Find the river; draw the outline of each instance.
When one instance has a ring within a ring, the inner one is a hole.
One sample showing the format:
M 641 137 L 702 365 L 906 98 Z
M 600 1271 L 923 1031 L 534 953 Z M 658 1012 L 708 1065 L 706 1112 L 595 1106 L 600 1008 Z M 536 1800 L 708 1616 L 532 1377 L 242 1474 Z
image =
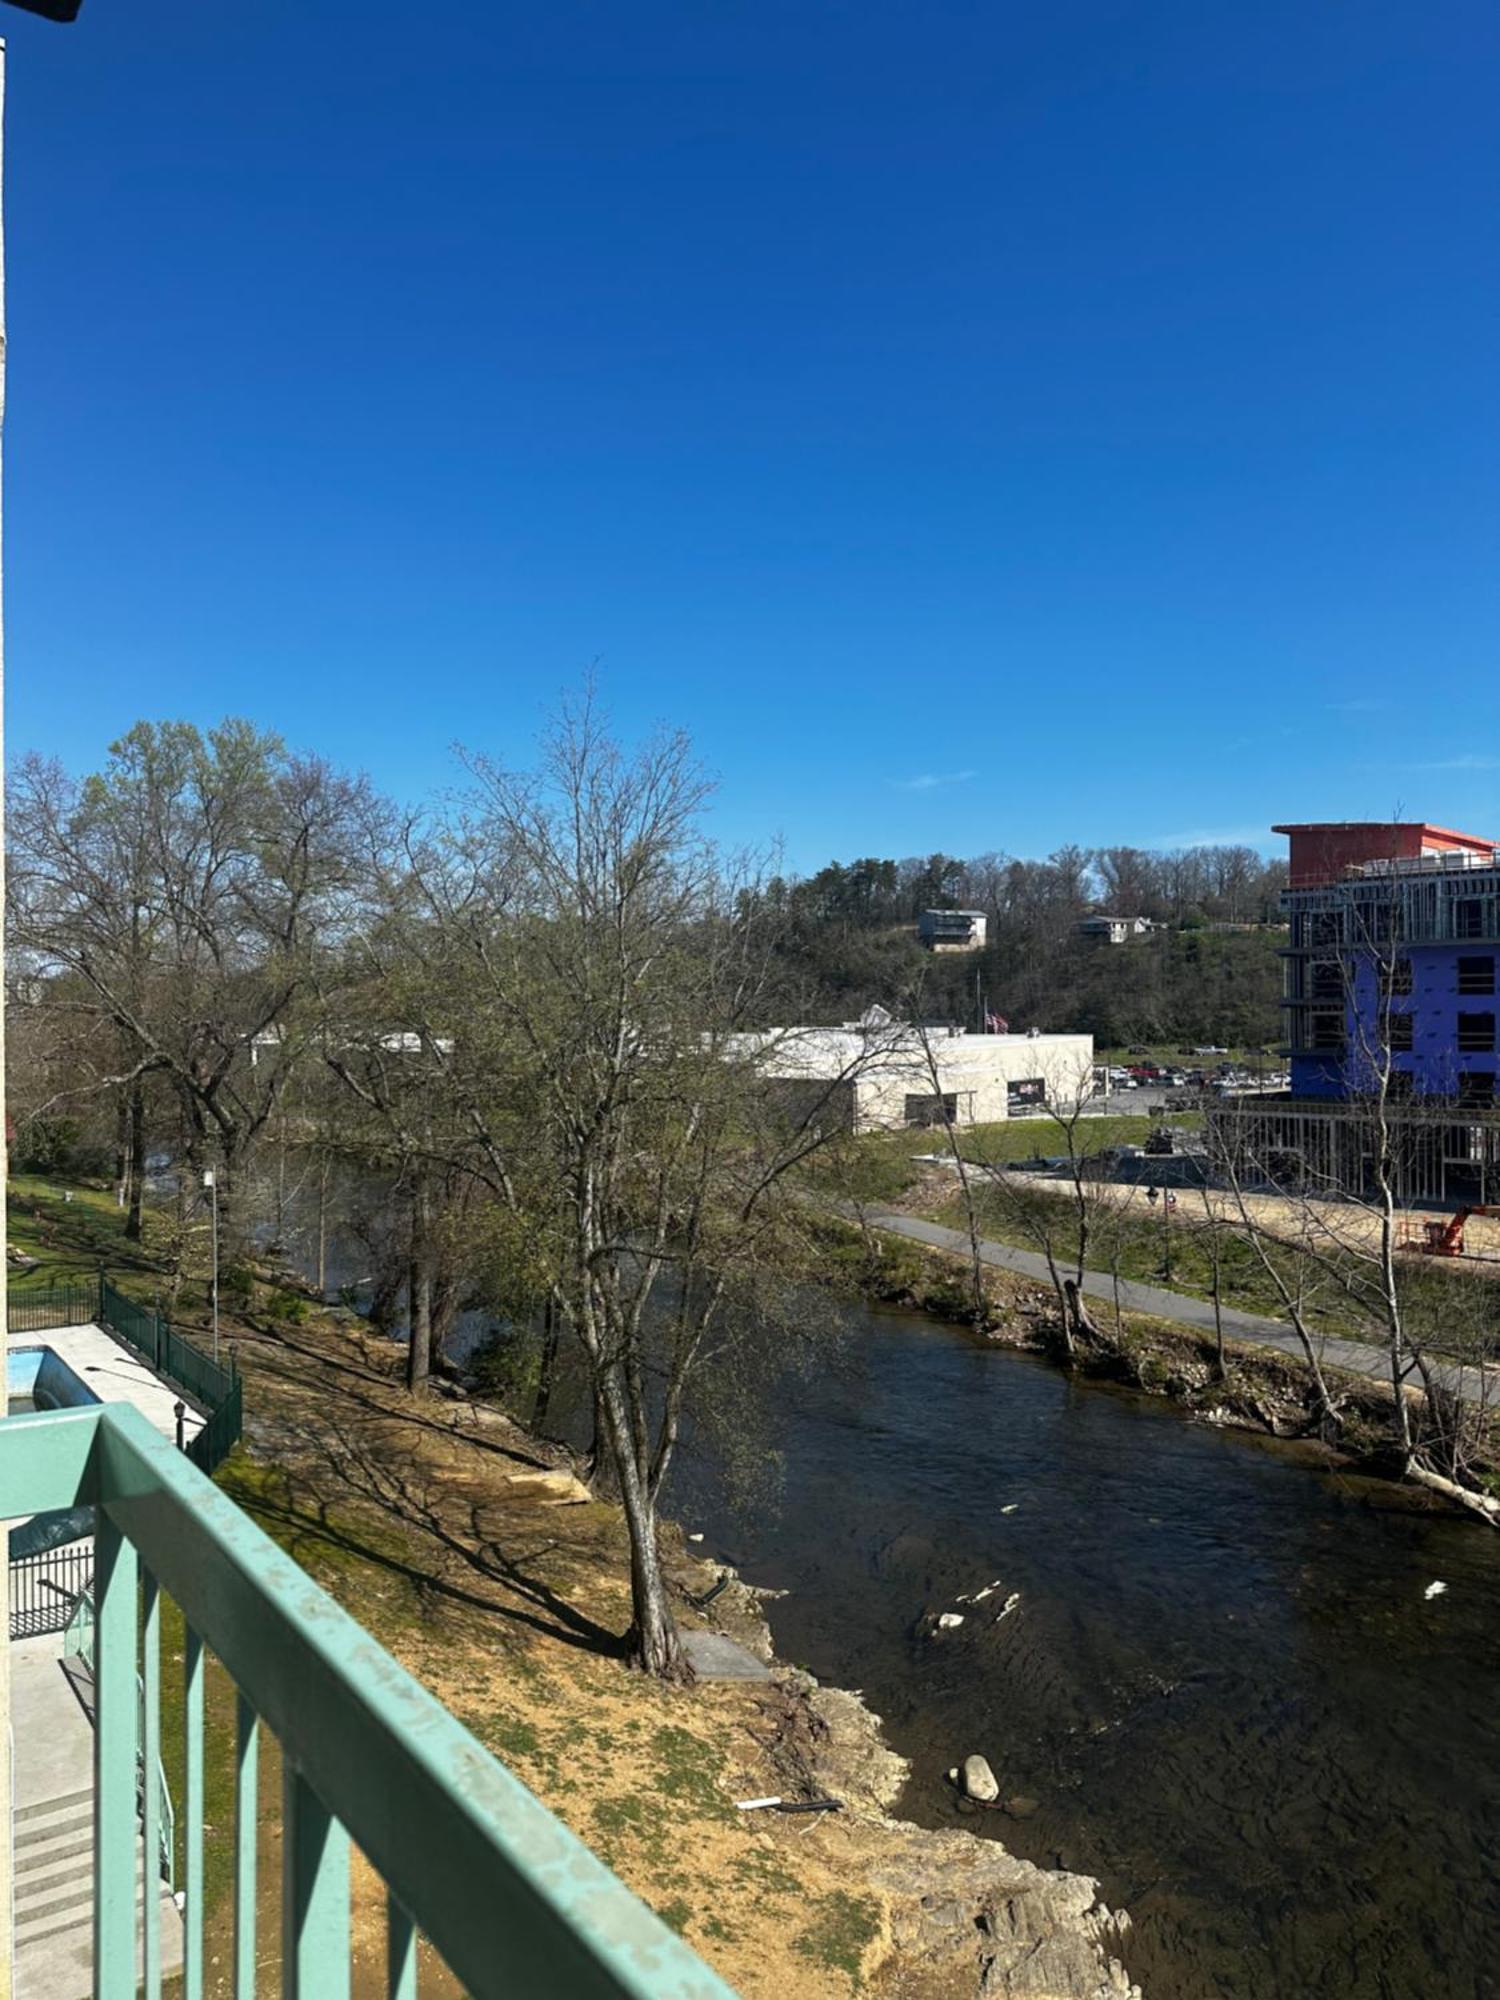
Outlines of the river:
M 830 1369 L 787 1386 L 775 1426 L 783 1463 L 779 1494 L 741 1503 L 703 1458 L 685 1460 L 671 1508 L 752 1581 L 788 1592 L 768 1607 L 779 1653 L 829 1682 L 862 1690 L 915 1771 L 899 1810 L 926 1825 L 962 1824 L 1031 1859 L 1098 1876 L 1106 1900 L 1135 1919 L 1128 1963 L 1151 2000 L 1467 2000 L 1500 1995 L 1500 1793 L 1495 1711 L 1500 1660 L 1500 1536 L 1474 1523 L 1414 1509 L 1391 1488 L 1310 1465 L 1305 1453 L 1191 1423 L 1161 1401 L 1070 1381 L 1051 1367 L 918 1317 L 866 1313 Z M 944 1771 L 977 1749 L 992 1761 L 1004 1794 L 1036 1801 L 1031 1817 L 957 1813 Z M 965 1624 L 935 1638 L 916 1630 L 926 1611 L 958 1610 Z M 979 1605 L 957 1602 L 995 1584 Z

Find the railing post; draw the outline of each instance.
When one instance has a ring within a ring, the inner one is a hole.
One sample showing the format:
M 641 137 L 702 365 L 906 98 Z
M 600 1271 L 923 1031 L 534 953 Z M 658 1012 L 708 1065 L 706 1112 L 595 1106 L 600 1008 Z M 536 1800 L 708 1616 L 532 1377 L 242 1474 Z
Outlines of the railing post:
M 135 1549 L 122 1535 L 104 1509 L 99 1510 L 96 1531 L 96 1563 L 94 1889 L 94 1990 L 97 2000 L 136 2000 L 135 1902 L 137 1721 L 136 1651 L 138 1567 Z
M 159 2000 L 161 1977 L 160 1913 L 160 1799 L 157 1782 L 160 1760 L 160 1705 L 159 1592 L 155 1577 L 147 1570 L 142 1580 L 141 1757 L 143 1987 L 145 2000 Z
M 190 1624 L 185 1626 L 185 1673 L 184 1892 L 183 1915 L 184 1929 L 183 2000 L 201 2000 L 203 1983 L 204 1851 L 204 1645 L 201 1637 Z
M 391 1893 L 387 1890 L 387 2000 L 417 2000 L 417 1959 L 415 1926 L 410 1916 Z
M 254 2000 L 256 1981 L 256 1928 L 259 1720 L 245 1695 L 237 1693 L 237 1734 L 234 1916 L 234 2000 Z
M 283 1756 L 283 1812 L 282 1975 L 284 2000 L 350 2000 L 350 1941 L 349 1922 L 350 1856 L 348 1834 L 313 1792 L 287 1752 Z

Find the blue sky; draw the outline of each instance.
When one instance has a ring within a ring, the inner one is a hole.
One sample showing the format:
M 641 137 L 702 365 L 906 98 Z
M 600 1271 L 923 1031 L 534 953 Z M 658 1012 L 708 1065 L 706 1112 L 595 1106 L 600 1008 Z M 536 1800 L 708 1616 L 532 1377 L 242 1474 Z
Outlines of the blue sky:
M 844 855 L 1264 836 L 1272 819 L 1410 814 L 1500 835 L 1497 14 L 1489 4 L 1261 4 L 781 4 L 405 8 L 331 0 L 90 0 L 71 29 L 6 12 L 10 363 L 6 488 L 9 742 L 87 764 L 136 716 L 248 714 L 410 796 L 452 781 L 455 740 L 520 760 L 545 708 L 591 666 L 622 729 L 681 723 L 721 781 L 716 823 L 733 842 L 783 835 L 794 866 Z

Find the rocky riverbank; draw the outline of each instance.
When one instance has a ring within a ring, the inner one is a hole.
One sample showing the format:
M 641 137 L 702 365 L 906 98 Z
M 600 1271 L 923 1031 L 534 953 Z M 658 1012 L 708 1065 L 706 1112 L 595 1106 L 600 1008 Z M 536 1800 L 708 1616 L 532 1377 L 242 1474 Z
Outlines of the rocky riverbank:
M 1008 2000 L 1140 2000 L 1120 1958 L 1130 1933 L 1128 1916 L 1109 1910 L 1088 1876 L 1040 1868 L 1009 1853 L 1000 1841 L 962 1829 L 925 1829 L 892 1816 L 911 1769 L 883 1740 L 880 1720 L 856 1694 L 828 1686 L 776 1657 L 762 1593 L 745 1583 L 729 1565 L 704 1561 L 674 1526 L 664 1530 L 669 1573 L 683 1625 L 720 1632 L 770 1667 L 769 1681 L 743 1685 L 741 1699 L 755 1708 L 741 1741 L 734 1797 L 837 1798 L 839 1811 L 805 1817 L 765 1811 L 737 1815 L 744 1852 L 797 1857 L 799 1873 L 842 1881 L 851 1906 L 846 1957 L 855 1984 L 901 2000 Z M 508 1479 L 561 1501 L 582 1498 L 560 1448 L 527 1437 L 525 1448 L 558 1469 Z M 519 1436 L 509 1419 L 458 1384 L 444 1384 L 456 1427 Z M 989 1747 L 1003 1771 L 1003 1745 Z M 810 1981 L 793 1983 L 792 1992 L 813 1991 Z
M 880 1900 L 882 1920 L 864 1972 L 879 1992 L 922 2000 L 960 2000 L 960 1995 L 1025 1996 L 1025 2000 L 1140 2000 L 1119 1957 L 1130 1933 L 1128 1915 L 1107 1909 L 1090 1877 L 1042 1869 L 1011 1855 L 999 1841 L 963 1831 L 922 1829 L 891 1815 L 909 1775 L 909 1764 L 884 1743 L 879 1718 L 853 1693 L 820 1685 L 811 1675 L 777 1662 L 758 1594 L 725 1569 L 728 1585 L 714 1601 L 721 1628 L 769 1664 L 782 1701 L 779 1728 L 763 1745 L 775 1790 L 787 1798 L 837 1797 L 844 1809 L 822 1829 L 836 1834 L 852 1872 Z

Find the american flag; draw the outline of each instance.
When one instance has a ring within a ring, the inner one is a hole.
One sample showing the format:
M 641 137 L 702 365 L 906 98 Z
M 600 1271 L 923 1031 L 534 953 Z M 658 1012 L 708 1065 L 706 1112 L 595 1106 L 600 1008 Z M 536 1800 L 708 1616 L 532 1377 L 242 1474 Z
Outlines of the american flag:
M 986 1013 L 986 1023 L 989 1033 L 1003 1034 L 1009 1032 L 1009 1024 L 1006 1018 L 991 1011 Z

